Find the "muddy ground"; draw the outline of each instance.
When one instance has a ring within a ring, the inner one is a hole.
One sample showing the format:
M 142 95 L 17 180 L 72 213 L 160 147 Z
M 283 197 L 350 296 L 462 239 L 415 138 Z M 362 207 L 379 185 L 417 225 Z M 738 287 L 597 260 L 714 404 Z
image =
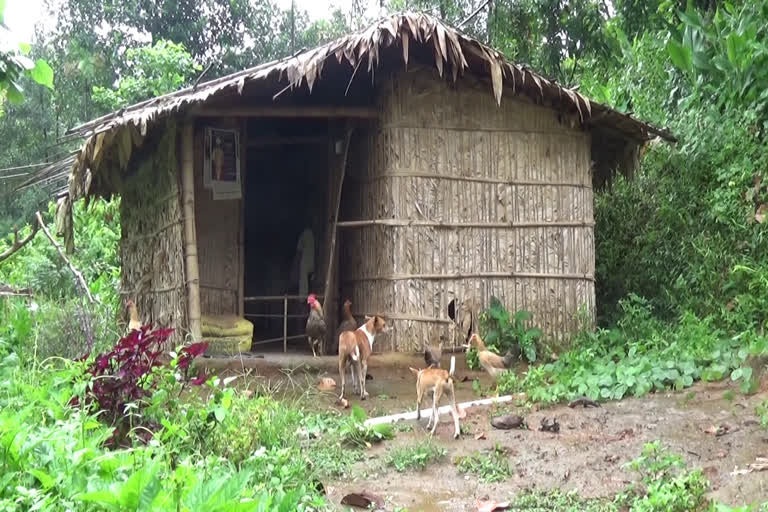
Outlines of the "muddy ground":
M 744 469 L 758 457 L 768 457 L 768 430 L 760 428 L 754 407 L 768 396 L 768 387 L 764 384 L 760 393 L 747 398 L 731 388 L 729 382 L 711 384 L 699 383 L 685 392 L 657 394 L 605 403 L 599 408 L 569 408 L 565 405 L 542 409 L 516 409 L 513 404 L 470 408 L 462 422 L 463 436 L 458 440 L 452 440 L 453 427 L 449 415 L 443 415 L 435 437 L 448 455 L 422 472 L 397 473 L 385 463 L 389 450 L 425 439 L 429 435 L 424 429 L 427 420 L 410 422 L 412 429 L 398 434 L 394 440 L 373 447 L 352 471 L 356 478 L 325 483 L 330 500 L 337 505 L 346 493 L 365 490 L 386 498 L 388 511 L 402 506 L 411 511 L 474 511 L 475 501 L 482 499 L 506 500 L 525 490 L 575 490 L 584 498 L 611 498 L 625 489 L 635 476 L 623 465 L 639 455 L 645 443 L 659 440 L 670 451 L 681 455 L 690 468 L 701 468 L 711 483 L 711 497 L 730 506 L 768 502 L 768 471 L 732 475 L 736 469 Z M 415 410 L 414 379 L 406 367 L 424 362 L 414 357 L 389 354 L 373 362 L 369 370 L 374 379 L 368 382 L 369 399 L 363 402 L 354 397 L 350 402 L 359 404 L 372 416 Z M 247 364 L 254 370 L 248 379 L 272 383 L 289 380 L 294 390 L 311 385 L 319 376 L 330 376 L 338 381 L 334 358 L 315 359 L 280 355 L 272 359 L 236 363 L 208 360 L 208 366 L 226 371 L 241 371 Z M 500 483 L 486 484 L 458 472 L 453 460 L 480 450 L 492 450 L 497 444 L 506 449 L 514 471 L 514 477 Z M 471 382 L 476 378 L 484 388 L 491 384 L 487 376 L 466 370 L 463 364 L 457 364 L 457 376 L 470 379 L 457 385 L 457 402 L 478 399 Z M 490 426 L 491 416 L 515 411 L 524 416 L 530 430 L 499 431 Z M 560 434 L 537 431 L 542 417 L 557 419 L 561 426 Z M 335 394 L 328 392 L 318 403 L 318 407 L 334 407 Z M 705 432 L 713 426 L 725 426 L 728 432 L 719 436 Z M 475 440 L 479 433 L 485 433 L 485 439 Z M 277 366 L 291 368 L 280 371 Z

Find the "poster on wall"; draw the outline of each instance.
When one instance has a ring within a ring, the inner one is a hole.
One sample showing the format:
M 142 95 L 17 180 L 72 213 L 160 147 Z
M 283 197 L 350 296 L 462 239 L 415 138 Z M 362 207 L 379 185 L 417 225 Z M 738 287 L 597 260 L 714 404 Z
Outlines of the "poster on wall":
M 203 171 L 203 183 L 205 188 L 212 190 L 214 200 L 225 200 L 240 199 L 242 194 L 241 190 L 239 133 L 235 130 L 207 127 L 205 133 L 205 153 Z

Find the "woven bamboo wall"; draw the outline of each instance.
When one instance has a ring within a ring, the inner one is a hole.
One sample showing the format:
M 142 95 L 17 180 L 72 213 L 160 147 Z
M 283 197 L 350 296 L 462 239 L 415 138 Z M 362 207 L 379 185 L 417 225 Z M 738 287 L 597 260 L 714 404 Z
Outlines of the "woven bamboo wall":
M 356 185 L 349 188 L 344 220 L 374 220 L 376 224 L 344 229 L 343 292 L 351 296 L 356 310 L 364 314 L 379 313 L 388 316 L 394 332 L 375 349 L 412 351 L 441 334 L 454 341 L 446 311 L 449 300 L 473 298 L 480 308 L 487 306 L 492 295 L 499 297 L 511 311 L 525 309 L 534 313 L 533 323 L 543 329 L 552 341 L 563 342 L 576 327 L 574 315 L 583 304 L 594 315 L 594 277 L 593 202 L 591 183 L 589 134 L 561 125 L 555 111 L 517 100 L 509 93 L 499 108 L 484 84 L 473 84 L 470 79 L 460 80 L 458 87 L 450 87 L 433 72 L 419 71 L 400 74 L 383 86 L 379 98 L 382 114 L 377 131 L 370 131 L 356 146 L 351 163 Z
M 142 321 L 160 327 L 177 327 L 172 343 L 182 340 L 187 324 L 187 295 L 184 283 L 184 260 L 182 214 L 179 192 L 176 129 L 173 123 L 156 128 L 158 140 L 156 147 L 151 148 L 130 164 L 136 171 L 124 181 L 121 190 L 121 224 L 122 236 L 120 244 L 122 293 L 136 302 Z
M 195 128 L 195 215 L 200 277 L 200 289 L 201 311 L 204 315 L 237 314 L 239 303 L 240 258 L 241 200 L 213 200 L 212 191 L 203 187 L 204 136 L 205 126 L 213 126 L 221 128 L 233 128 L 239 126 L 231 122 L 211 122 L 199 123 Z

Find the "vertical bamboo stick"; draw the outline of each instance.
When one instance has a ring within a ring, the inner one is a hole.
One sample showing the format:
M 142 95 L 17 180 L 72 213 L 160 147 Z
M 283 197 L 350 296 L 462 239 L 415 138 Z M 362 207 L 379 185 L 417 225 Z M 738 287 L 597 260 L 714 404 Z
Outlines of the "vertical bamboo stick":
M 287 330 L 288 308 L 288 299 L 286 294 L 283 300 L 283 350 L 285 354 L 287 351 Z
M 181 138 L 181 163 L 182 193 L 185 259 L 188 300 L 188 316 L 189 328 L 194 340 L 201 340 L 201 316 L 199 282 L 198 251 L 196 237 L 194 187 L 194 120 L 187 120 L 182 127 Z

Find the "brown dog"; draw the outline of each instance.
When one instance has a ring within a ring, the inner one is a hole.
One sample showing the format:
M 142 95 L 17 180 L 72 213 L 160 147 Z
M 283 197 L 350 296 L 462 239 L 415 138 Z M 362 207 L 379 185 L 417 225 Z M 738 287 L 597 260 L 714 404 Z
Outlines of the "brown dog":
M 450 371 L 432 367 L 421 369 L 408 368 L 417 376 L 416 391 L 417 389 L 417 420 L 420 420 L 421 405 L 424 395 L 431 391 L 433 395 L 432 414 L 430 420 L 427 425 L 427 429 L 432 424 L 431 434 L 434 434 L 437 425 L 439 421 L 439 413 L 438 404 L 444 392 L 450 399 L 451 412 L 454 422 L 454 439 L 458 438 L 460 433 L 459 417 L 455 401 L 454 381 L 453 376 L 455 368 L 455 356 L 451 357 Z
M 369 395 L 365 389 L 368 361 L 371 354 L 375 336 L 386 331 L 386 322 L 381 316 L 370 317 L 366 316 L 364 324 L 355 330 L 342 332 L 339 336 L 339 368 L 341 387 L 340 399 L 344 397 L 345 383 L 345 375 L 347 363 L 351 361 L 352 384 L 359 392 L 362 401 Z

